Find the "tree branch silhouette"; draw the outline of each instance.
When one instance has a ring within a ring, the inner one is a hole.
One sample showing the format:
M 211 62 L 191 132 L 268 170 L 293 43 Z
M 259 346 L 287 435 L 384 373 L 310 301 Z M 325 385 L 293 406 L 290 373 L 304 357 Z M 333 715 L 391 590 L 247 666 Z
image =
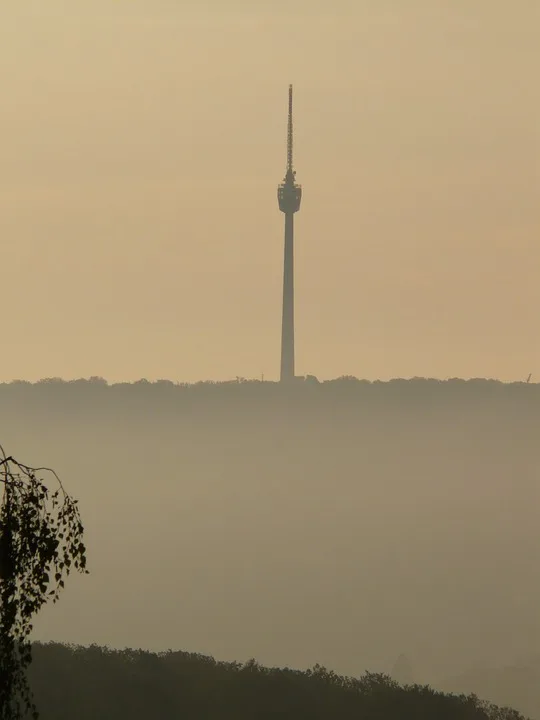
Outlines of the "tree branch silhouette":
M 33 718 L 39 718 L 25 672 L 32 660 L 30 634 L 33 628 L 32 619 L 48 601 L 56 602 L 68 576 L 73 569 L 86 575 L 86 548 L 83 541 L 84 532 L 77 501 L 66 492 L 56 472 L 49 468 L 33 468 L 6 454 L 0 445 L 0 483 L 3 487 L 0 515 L 0 720 L 21 720 L 30 713 Z M 52 493 L 37 473 L 46 473 L 53 476 L 58 488 Z

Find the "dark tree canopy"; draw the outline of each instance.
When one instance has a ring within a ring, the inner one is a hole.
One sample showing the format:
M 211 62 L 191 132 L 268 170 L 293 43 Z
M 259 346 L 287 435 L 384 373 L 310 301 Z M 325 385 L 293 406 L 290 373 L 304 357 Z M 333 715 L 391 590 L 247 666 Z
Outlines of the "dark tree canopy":
M 66 578 L 73 569 L 86 573 L 86 550 L 83 541 L 83 527 L 76 501 L 67 494 L 55 473 L 44 468 L 34 469 L 6 456 L 0 447 L 0 489 L 2 493 L 0 515 L 0 720 L 16 720 L 30 713 L 35 718 L 39 717 L 28 686 L 26 672 L 32 658 L 29 637 L 32 630 L 32 619 L 49 599 L 56 603 Z M 38 475 L 48 471 L 56 480 L 59 487 L 52 493 Z
M 205 656 L 171 651 L 159 654 L 136 650 L 115 651 L 96 646 L 87 648 L 54 644 L 39 644 L 34 649 L 35 661 L 31 669 L 31 681 L 42 712 L 42 720 L 135 720 L 188 718 L 192 720 L 246 720 L 278 718 L 282 720 L 413 720 L 522 720 L 520 713 L 483 702 L 474 696 L 450 695 L 419 685 L 401 686 L 385 675 L 368 673 L 359 678 L 343 677 L 319 665 L 305 672 L 260 666 L 255 660 L 245 663 L 224 663 Z

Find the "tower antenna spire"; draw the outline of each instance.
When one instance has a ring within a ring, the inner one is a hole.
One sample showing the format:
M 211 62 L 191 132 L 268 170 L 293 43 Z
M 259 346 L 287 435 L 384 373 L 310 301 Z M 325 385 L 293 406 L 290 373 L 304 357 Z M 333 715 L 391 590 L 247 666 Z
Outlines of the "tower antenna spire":
M 288 117 L 287 144 L 287 175 L 293 172 L 293 87 L 290 83 L 289 88 Z

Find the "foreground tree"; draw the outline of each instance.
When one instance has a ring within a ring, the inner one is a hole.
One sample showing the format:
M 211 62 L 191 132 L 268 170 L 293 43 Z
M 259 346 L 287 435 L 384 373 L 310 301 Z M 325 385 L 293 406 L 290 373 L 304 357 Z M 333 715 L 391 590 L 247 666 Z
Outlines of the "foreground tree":
M 18 720 L 30 715 L 36 719 L 38 715 L 27 680 L 27 670 L 32 658 L 30 636 L 32 629 L 32 619 L 45 603 L 51 600 L 55 603 L 71 570 L 86 573 L 86 550 L 83 540 L 84 531 L 77 504 L 66 492 L 56 473 L 48 468 L 32 468 L 6 456 L 0 445 L 0 491 L 2 495 L 0 514 L 0 720 Z M 47 473 L 57 484 L 53 493 L 38 475 Z

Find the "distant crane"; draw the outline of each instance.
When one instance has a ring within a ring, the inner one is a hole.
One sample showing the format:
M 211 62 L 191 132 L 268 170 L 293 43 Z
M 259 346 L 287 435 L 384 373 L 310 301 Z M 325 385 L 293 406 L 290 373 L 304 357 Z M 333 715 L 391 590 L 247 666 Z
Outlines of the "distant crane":
M 295 349 L 294 326 L 294 215 L 300 208 L 302 189 L 296 182 L 296 173 L 293 168 L 293 97 L 292 84 L 289 88 L 287 139 L 287 161 L 286 172 L 283 182 L 279 184 L 277 192 L 279 209 L 285 214 L 285 229 L 284 252 L 282 324 L 281 353 L 281 361 L 280 382 L 289 382 L 295 379 Z

